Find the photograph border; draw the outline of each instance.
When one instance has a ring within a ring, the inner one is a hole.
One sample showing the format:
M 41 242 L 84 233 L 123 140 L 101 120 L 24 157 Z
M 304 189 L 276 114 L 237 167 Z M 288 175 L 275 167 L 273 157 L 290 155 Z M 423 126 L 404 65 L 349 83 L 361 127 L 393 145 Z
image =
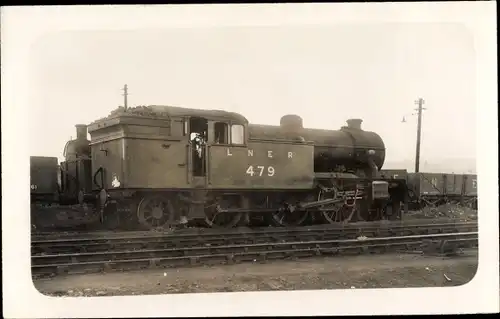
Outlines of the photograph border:
M 499 311 L 498 155 L 496 3 L 492 1 L 479 2 L 363 3 L 307 4 L 217 5 L 184 5 L 90 6 L 2 7 L 1 15 L 2 63 L 2 183 L 3 300 L 5 317 L 93 317 L 206 316 L 345 315 L 486 313 Z M 479 263 L 476 276 L 468 283 L 459 287 L 325 290 L 273 292 L 242 292 L 179 294 L 146 296 L 81 297 L 67 298 L 45 296 L 36 290 L 32 282 L 30 269 L 29 164 L 30 153 L 28 131 L 23 123 L 29 116 L 29 109 L 35 102 L 30 97 L 28 58 L 31 46 L 45 35 L 64 30 L 122 30 L 141 29 L 269 25 L 320 25 L 367 23 L 457 23 L 465 25 L 473 36 L 476 53 L 477 157 L 479 223 Z M 363 300 L 362 306 L 353 300 Z

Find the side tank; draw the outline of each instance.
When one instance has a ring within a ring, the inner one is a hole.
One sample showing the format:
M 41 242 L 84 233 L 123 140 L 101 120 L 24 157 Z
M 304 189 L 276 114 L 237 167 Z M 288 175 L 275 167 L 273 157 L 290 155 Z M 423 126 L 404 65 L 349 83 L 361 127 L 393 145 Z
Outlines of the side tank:
M 312 141 L 314 144 L 314 151 L 316 171 L 324 171 L 333 169 L 333 166 L 342 165 L 347 168 L 380 169 L 383 165 L 385 161 L 385 146 L 381 137 L 376 133 L 362 130 L 361 125 L 362 119 L 351 119 L 347 120 L 347 126 L 340 127 L 340 130 L 328 130 L 304 128 L 300 117 L 296 115 L 286 115 L 281 118 L 280 126 L 259 125 L 253 124 L 249 124 L 249 132 L 250 138 L 261 139 L 286 139 Z

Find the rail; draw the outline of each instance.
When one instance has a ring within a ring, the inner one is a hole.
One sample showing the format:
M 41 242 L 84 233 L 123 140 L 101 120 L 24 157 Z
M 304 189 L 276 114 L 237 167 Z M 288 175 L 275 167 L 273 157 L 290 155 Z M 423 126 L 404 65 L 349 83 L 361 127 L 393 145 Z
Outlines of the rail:
M 356 238 L 360 236 L 377 237 L 399 236 L 421 234 L 444 233 L 467 231 L 477 231 L 477 223 L 471 222 L 461 223 L 424 224 L 410 225 L 402 225 L 394 224 L 383 227 L 371 225 L 360 227 L 328 227 L 309 229 L 276 230 L 229 233 L 220 232 L 205 234 L 154 234 L 148 233 L 136 234 L 118 234 L 90 236 L 79 238 L 66 238 L 38 239 L 32 241 L 32 255 L 43 254 L 50 254 L 70 252 L 96 252 L 119 248 L 128 249 L 143 249 L 161 247 L 174 247 L 178 248 L 211 245 L 221 245 L 233 243 L 240 244 L 247 244 L 267 242 L 287 242 L 297 240 L 327 240 Z
M 157 240 L 144 236 L 140 240 L 123 237 L 92 239 L 86 238 L 84 242 L 80 239 L 66 243 L 57 240 L 49 252 L 40 250 L 32 254 L 32 270 L 34 276 L 98 271 L 118 269 L 122 270 L 161 266 L 170 267 L 203 264 L 241 262 L 285 258 L 297 258 L 305 256 L 371 252 L 383 252 L 395 249 L 404 250 L 420 248 L 425 241 L 439 240 L 458 245 L 477 245 L 477 224 L 471 223 L 454 224 L 434 226 L 429 235 L 429 228 L 417 227 L 410 229 L 402 227 L 398 230 L 393 227 L 387 229 L 387 232 L 369 233 L 366 228 L 358 232 L 344 230 L 288 234 L 284 232 L 261 237 L 257 234 L 243 234 L 222 239 L 214 236 L 189 236 L 182 238 L 175 236 L 153 237 Z M 34 251 L 41 247 L 39 243 L 34 245 Z

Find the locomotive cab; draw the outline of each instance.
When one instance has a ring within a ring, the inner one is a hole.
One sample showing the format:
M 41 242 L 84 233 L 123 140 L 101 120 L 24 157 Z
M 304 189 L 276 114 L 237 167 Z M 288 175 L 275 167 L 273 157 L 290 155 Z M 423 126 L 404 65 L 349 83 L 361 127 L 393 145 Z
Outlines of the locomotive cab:
M 145 190 L 153 190 L 179 188 L 187 189 L 209 185 L 209 151 L 212 146 L 228 146 L 232 147 L 245 146 L 247 140 L 246 131 L 248 121 L 242 116 L 235 113 L 216 110 L 199 110 L 169 106 L 153 105 L 118 110 L 113 112 L 107 117 L 90 124 L 89 131 L 91 136 L 92 174 L 97 174 L 93 186 L 93 191 L 126 189 Z
M 208 163 L 207 156 L 209 147 L 214 145 L 223 146 L 243 146 L 247 143 L 245 133 L 247 124 L 243 121 L 236 121 L 230 119 L 220 118 L 192 116 L 184 123 L 189 123 L 185 130 L 189 132 L 189 142 L 191 157 L 191 161 L 190 165 L 193 178 L 205 178 L 207 175 L 207 167 Z M 203 179 L 200 183 L 204 183 Z

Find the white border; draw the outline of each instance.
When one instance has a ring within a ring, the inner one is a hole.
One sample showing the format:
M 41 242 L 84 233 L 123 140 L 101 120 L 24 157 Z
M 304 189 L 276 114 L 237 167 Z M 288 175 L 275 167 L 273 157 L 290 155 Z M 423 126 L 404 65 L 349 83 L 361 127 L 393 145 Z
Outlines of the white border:
M 257 5 L 149 6 L 126 6 L 20 7 L 3 7 L 1 19 L 2 61 L 2 185 L 3 286 L 4 316 L 9 317 L 84 317 L 205 316 L 312 315 L 345 314 L 405 314 L 493 312 L 499 309 L 498 201 L 497 156 L 498 152 L 497 123 L 496 2 L 423 2 L 417 3 L 296 4 Z M 30 152 L 24 131 L 25 121 L 31 103 L 27 78 L 27 56 L 30 46 L 41 36 L 52 31 L 66 30 L 113 29 L 117 30 L 139 28 L 256 25 L 362 23 L 369 22 L 455 22 L 465 24 L 474 36 L 477 56 L 477 79 L 478 131 L 477 136 L 480 216 L 479 221 L 479 272 L 469 284 L 460 287 L 381 290 L 376 289 L 362 290 L 227 293 L 84 298 L 50 298 L 39 293 L 33 286 L 30 275 L 28 172 Z

